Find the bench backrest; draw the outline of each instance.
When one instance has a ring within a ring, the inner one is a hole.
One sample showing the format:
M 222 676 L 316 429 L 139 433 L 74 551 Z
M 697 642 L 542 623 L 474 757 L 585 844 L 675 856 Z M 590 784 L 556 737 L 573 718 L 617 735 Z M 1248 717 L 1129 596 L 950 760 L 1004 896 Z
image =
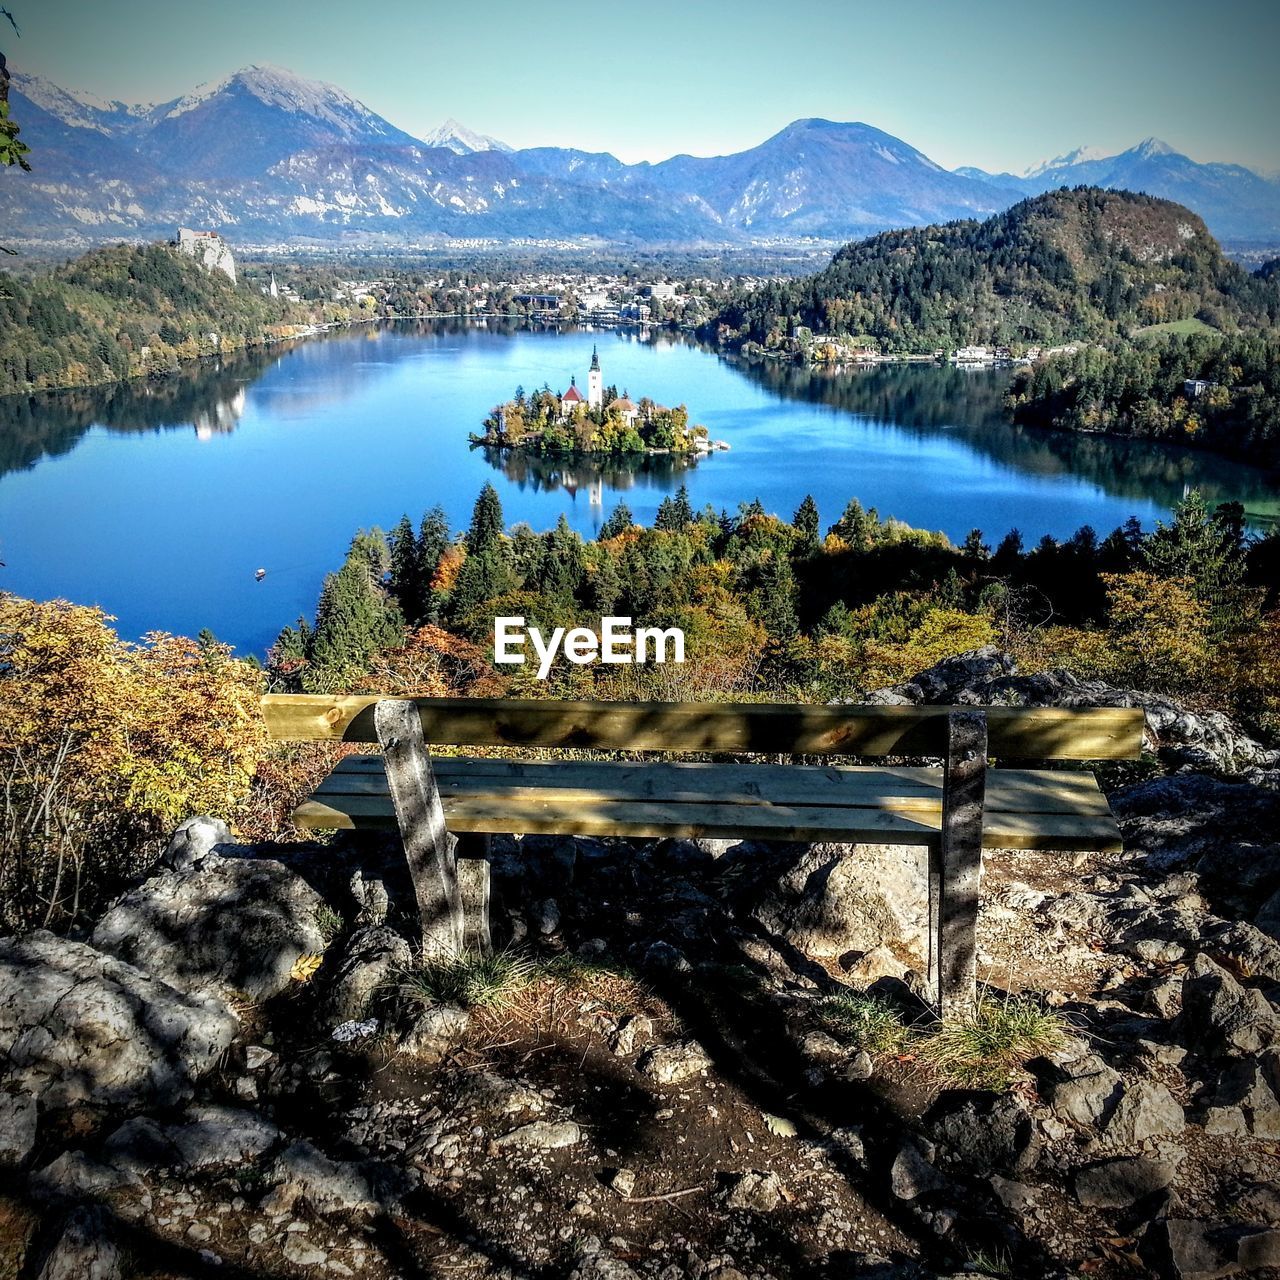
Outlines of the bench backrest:
M 571 701 L 509 699 L 415 698 L 427 742 L 440 745 L 570 748 L 616 751 L 708 752 L 860 756 L 934 756 L 946 752 L 948 714 L 954 710 L 985 710 L 988 724 L 988 750 L 993 758 L 1028 760 L 1135 759 L 1141 752 L 1144 718 L 1141 708 L 1054 708 L 755 704 Z M 379 695 L 354 696 L 271 694 L 261 700 L 270 736 L 278 740 L 377 742 L 373 713 Z

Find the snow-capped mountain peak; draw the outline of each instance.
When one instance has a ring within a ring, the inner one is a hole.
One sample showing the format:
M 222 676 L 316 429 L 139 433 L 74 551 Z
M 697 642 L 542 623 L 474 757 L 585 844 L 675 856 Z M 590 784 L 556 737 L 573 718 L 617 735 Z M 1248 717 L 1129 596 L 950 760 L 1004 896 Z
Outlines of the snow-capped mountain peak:
M 138 105 L 109 100 L 88 92 L 64 89 L 41 75 L 16 71 L 12 73 L 12 86 L 40 108 L 71 127 L 90 129 L 105 135 L 110 135 L 112 122 L 123 117 L 133 118 L 144 116 L 153 109 L 149 104 Z
M 1080 163 L 1106 159 L 1108 154 L 1102 149 L 1092 146 L 1081 146 L 1059 156 L 1042 161 L 1026 169 L 1021 176 L 1028 179 L 1034 178 L 1051 171 Z
M 459 155 L 467 155 L 487 151 L 511 152 L 512 148 L 495 138 L 472 130 L 450 117 L 442 125 L 423 136 L 422 140 L 428 147 L 445 148 Z
M 1149 158 L 1163 156 L 1170 156 L 1179 154 L 1171 145 L 1155 137 L 1148 137 L 1132 149 L 1132 153 L 1143 158 Z

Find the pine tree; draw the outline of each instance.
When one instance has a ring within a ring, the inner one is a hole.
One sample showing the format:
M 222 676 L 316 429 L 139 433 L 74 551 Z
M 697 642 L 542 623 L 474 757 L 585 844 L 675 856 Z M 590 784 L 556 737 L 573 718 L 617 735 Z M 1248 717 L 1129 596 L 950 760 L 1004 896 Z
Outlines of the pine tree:
M 618 536 L 634 526 L 634 517 L 626 503 L 620 500 L 602 526 L 597 537 L 602 541 Z
M 616 607 L 623 594 L 623 585 L 615 557 L 606 553 L 601 556 L 591 580 L 591 597 L 592 607 L 597 610 L 602 617 L 613 615 Z
M 467 552 L 471 555 L 477 555 L 499 545 L 504 529 L 504 519 L 499 495 L 491 483 L 486 483 L 480 493 L 473 509 L 472 519 L 466 539 Z
M 417 541 L 418 569 L 422 592 L 421 621 L 433 623 L 438 621 L 441 603 L 431 585 L 435 576 L 441 557 L 449 543 L 450 533 L 448 520 L 441 506 L 437 505 L 424 514 L 420 523 Z
M 811 495 L 806 494 L 793 516 L 792 525 L 800 536 L 800 548 L 805 553 L 810 553 L 817 549 L 820 520 L 818 508 Z
M 684 531 L 693 523 L 694 513 L 690 503 L 686 484 L 682 482 L 678 489 L 673 505 L 673 513 L 677 531 Z
M 674 532 L 679 529 L 674 501 L 668 496 L 663 498 L 657 510 L 653 526 L 655 530 L 666 532 Z
M 962 553 L 967 559 L 977 561 L 987 560 L 991 553 L 990 547 L 983 542 L 983 534 L 981 529 L 974 528 L 968 534 L 961 548 Z
M 304 677 L 304 684 L 314 689 L 333 687 L 365 671 L 372 655 L 399 644 L 403 638 L 403 621 L 398 608 L 373 576 L 361 550 L 355 546 L 340 571 L 326 577 L 317 608 L 315 632 L 310 645 L 312 668 Z
M 425 603 L 418 543 L 411 521 L 406 513 L 390 534 L 390 590 L 399 603 L 402 612 L 409 625 L 416 626 L 422 623 Z

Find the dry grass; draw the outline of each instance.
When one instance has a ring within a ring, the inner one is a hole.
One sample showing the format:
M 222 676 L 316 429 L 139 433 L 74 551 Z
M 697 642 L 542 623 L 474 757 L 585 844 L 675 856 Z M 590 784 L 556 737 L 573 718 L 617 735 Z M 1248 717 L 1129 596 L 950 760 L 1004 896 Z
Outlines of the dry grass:
M 1070 1029 L 1061 1015 L 1045 1009 L 1025 997 L 987 995 L 982 996 L 973 1015 L 945 1023 L 919 1043 L 918 1052 L 947 1082 L 964 1087 L 1004 1090 L 1030 1059 L 1059 1050 L 1066 1043 Z

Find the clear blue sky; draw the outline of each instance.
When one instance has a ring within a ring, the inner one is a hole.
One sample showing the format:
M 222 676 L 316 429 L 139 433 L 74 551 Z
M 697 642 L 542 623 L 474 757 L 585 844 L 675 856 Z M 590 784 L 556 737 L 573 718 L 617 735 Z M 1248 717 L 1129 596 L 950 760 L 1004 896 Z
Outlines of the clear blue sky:
M 1109 0 L 940 3 L 923 0 L 804 0 L 650 0 L 645 4 L 567 0 L 369 0 L 347 4 L 321 0 L 5 0 L 19 21 L 23 36 L 0 44 L 14 65 L 42 73 L 63 85 L 131 101 L 165 101 L 247 64 L 267 62 L 337 84 L 410 133 L 423 133 L 450 116 L 517 146 L 552 144 L 611 151 L 625 160 L 659 159 L 680 151 L 714 155 L 754 145 L 796 117 L 817 116 L 871 123 L 917 146 L 941 164 L 1016 169 L 1085 143 L 1116 151 L 1155 134 L 1198 160 L 1232 160 L 1270 171 L 1280 169 L 1280 4 L 1275 0 Z

